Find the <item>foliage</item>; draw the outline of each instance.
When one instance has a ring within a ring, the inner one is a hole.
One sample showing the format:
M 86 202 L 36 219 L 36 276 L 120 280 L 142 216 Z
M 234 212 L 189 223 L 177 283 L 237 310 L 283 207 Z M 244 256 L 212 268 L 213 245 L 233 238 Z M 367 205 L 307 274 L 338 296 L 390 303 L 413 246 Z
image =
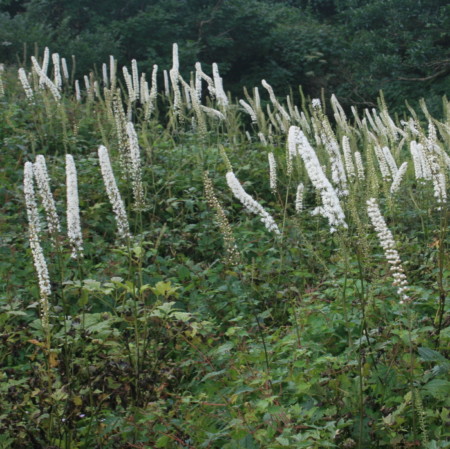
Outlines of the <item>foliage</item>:
M 227 77 L 228 87 L 234 95 L 240 95 L 244 86 L 251 86 L 266 78 L 284 96 L 289 86 L 302 85 L 307 94 L 317 98 L 323 88 L 330 95 L 334 92 L 346 107 L 356 104 L 373 106 L 381 89 L 394 111 L 403 112 L 405 98 L 414 103 L 426 94 L 432 111 L 437 113 L 441 96 L 449 90 L 449 33 L 450 7 L 445 0 L 428 0 L 417 2 L 405 0 L 277 0 L 218 0 L 213 2 L 202 0 L 100 1 L 18 0 L 2 2 L 0 6 L 0 59 L 7 62 L 23 59 L 23 44 L 27 43 L 29 55 L 36 44 L 40 52 L 51 43 L 53 51 L 77 56 L 77 76 L 89 72 L 100 61 L 106 61 L 110 53 L 123 65 L 133 58 L 137 59 L 145 72 L 150 74 L 153 64 L 167 65 L 170 58 L 170 44 L 177 42 L 184 48 L 183 63 L 190 68 L 197 60 L 209 64 L 218 61 Z
M 204 93 L 201 103 L 224 115 L 220 120 L 194 111 L 185 100 L 176 110 L 172 91 L 168 97 L 160 87 L 155 111 L 145 119 L 145 102 L 130 99 L 125 86 L 116 94 L 138 133 L 146 205 L 134 209 L 130 178 L 121 162 L 121 141 L 108 87 L 97 96 L 85 88 L 77 100 L 70 81 L 64 80 L 60 101 L 39 84 L 39 75 L 30 75 L 34 98 L 26 99 L 14 69 L 1 73 L 6 95 L 0 99 L 0 137 L 2 144 L 0 175 L 0 271 L 3 281 L 0 292 L 1 372 L 0 383 L 0 448 L 196 448 L 227 449 L 254 448 L 449 448 L 450 328 L 447 293 L 450 270 L 448 258 L 448 202 L 439 202 L 432 179 L 416 179 L 409 143 L 433 138 L 426 125 L 436 126 L 437 172 L 448 181 L 449 103 L 444 98 L 442 118 L 430 117 L 423 102 L 421 112 L 430 122 L 420 122 L 414 109 L 404 123 L 390 117 L 383 97 L 376 112 L 362 111 L 366 119 L 345 117 L 334 99 L 322 105 L 303 96 L 299 116 L 283 102 L 271 101 L 261 88 L 261 97 L 270 107 L 257 107 L 257 122 L 246 126 L 246 117 L 235 101 L 225 107 Z M 331 233 L 326 219 L 315 211 L 321 200 L 301 156 L 286 154 L 288 124 L 301 125 L 334 187 L 335 183 L 327 139 L 336 139 L 339 153 L 343 135 L 349 137 L 352 151 L 361 151 L 366 177 L 352 177 L 347 163 L 348 195 L 339 196 L 348 226 Z M 46 157 L 53 192 L 63 231 L 53 239 L 48 234 L 42 204 L 38 201 L 43 226 L 39 235 L 52 281 L 49 329 L 40 318 L 40 294 L 27 233 L 27 221 L 22 184 L 24 162 L 34 161 L 39 153 Z M 405 267 L 412 301 L 401 305 L 383 252 L 367 216 L 366 199 L 377 198 Z M 73 260 L 66 236 L 66 198 L 64 154 L 73 154 L 77 166 L 84 253 L 83 259 Z M 103 184 L 96 152 L 100 143 L 108 148 L 119 189 L 125 202 L 133 236 L 125 242 L 118 239 L 114 215 Z M 270 233 L 256 216 L 246 211 L 227 188 L 225 175 L 231 166 L 246 191 L 280 224 L 281 236 Z M 217 200 L 232 231 L 240 260 L 227 260 L 214 209 L 209 208 L 203 184 L 205 170 L 209 173 Z M 391 148 L 394 161 L 411 163 L 398 191 L 391 194 L 392 180 L 381 175 L 376 143 Z M 267 154 L 270 150 L 277 162 L 277 190 L 269 188 Z M 295 192 L 299 181 L 306 185 L 302 212 L 294 210 Z M 273 116 L 282 110 L 289 110 L 289 124 Z M 289 32 L 281 27 L 276 30 L 287 41 Z M 332 42 L 325 36 L 317 48 Z M 308 54 L 299 54 L 307 68 Z M 93 74 L 90 81 L 104 82 Z M 266 144 L 256 137 L 263 132 Z

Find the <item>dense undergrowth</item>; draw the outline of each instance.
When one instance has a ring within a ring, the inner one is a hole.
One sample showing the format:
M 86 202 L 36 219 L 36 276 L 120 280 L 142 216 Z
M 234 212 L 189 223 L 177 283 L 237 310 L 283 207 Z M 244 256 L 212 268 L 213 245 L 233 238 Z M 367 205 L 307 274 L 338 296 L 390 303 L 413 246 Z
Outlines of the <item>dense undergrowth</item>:
M 138 96 L 136 77 L 119 81 L 107 67 L 103 78 L 91 77 L 78 95 L 70 78 L 58 80 L 58 70 L 46 69 L 44 60 L 35 64 L 27 97 L 13 67 L 2 73 L 3 94 L 0 99 L 1 305 L 0 448 L 270 448 L 450 448 L 449 356 L 450 322 L 448 311 L 448 188 L 450 129 L 450 104 L 444 98 L 442 118 L 430 117 L 423 102 L 421 111 L 408 110 L 404 117 L 391 118 L 381 97 L 378 111 L 343 111 L 334 97 L 329 101 L 304 99 L 299 107 L 270 96 L 270 86 L 246 96 L 245 105 L 221 95 L 221 77 L 203 77 L 203 92 L 179 78 L 175 54 L 170 86 L 152 91 L 141 82 Z M 61 230 L 53 233 L 37 185 L 37 165 L 27 165 L 35 175 L 34 189 L 41 228 L 33 234 L 33 208 L 24 197 L 24 163 L 37 161 L 37 155 L 44 155 Z M 118 187 L 125 205 L 131 236 L 121 239 L 104 184 L 97 151 L 101 144 L 108 149 Z M 82 249 L 74 247 L 72 213 L 68 215 L 65 154 L 73 155 L 77 173 Z M 366 205 L 373 197 L 396 243 L 378 231 Z M 32 260 L 39 270 L 35 238 L 45 257 L 51 292 L 46 294 Z M 230 172 L 246 191 L 233 197 Z M 389 250 L 399 254 L 402 261 L 387 258 Z M 139 146 L 133 144 L 132 131 L 136 130 Z M 135 196 L 141 185 L 144 198 Z M 394 281 L 403 272 L 404 283 Z

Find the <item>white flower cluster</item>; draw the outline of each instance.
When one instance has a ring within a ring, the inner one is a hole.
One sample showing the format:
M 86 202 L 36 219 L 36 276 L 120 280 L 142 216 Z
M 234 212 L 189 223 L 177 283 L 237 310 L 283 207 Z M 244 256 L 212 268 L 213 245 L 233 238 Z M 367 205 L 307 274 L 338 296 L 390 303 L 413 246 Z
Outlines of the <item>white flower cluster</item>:
M 24 89 L 26 96 L 28 100 L 32 101 L 34 97 L 34 94 L 27 77 L 25 70 L 23 68 L 19 68 L 18 73 L 19 79 Z
M 179 86 L 179 66 L 178 45 L 174 42 L 172 50 L 172 58 L 173 60 L 172 67 L 169 72 L 170 80 L 171 81 L 174 94 L 173 107 L 175 114 L 177 114 L 181 108 L 181 94 Z
M 407 279 L 403 269 L 399 255 L 395 247 L 395 242 L 393 236 L 381 214 L 379 207 L 375 198 L 370 198 L 367 202 L 367 211 L 372 223 L 372 225 L 377 233 L 378 238 L 383 249 L 387 260 L 390 265 L 390 270 L 394 279 L 393 284 L 397 288 L 397 292 L 401 299 L 400 304 L 410 300 L 410 298 L 407 293 L 408 287 Z
M 296 191 L 295 208 L 297 214 L 301 213 L 301 212 L 303 208 L 304 186 L 303 183 L 300 183 L 298 186 Z
M 360 152 L 354 152 L 354 156 L 357 170 L 358 178 L 360 180 L 364 180 L 365 178 L 365 174 L 364 167 L 361 154 Z
M 313 185 L 320 193 L 323 205 L 315 211 L 328 219 L 330 226 L 330 231 L 333 232 L 339 227 L 348 228 L 345 220 L 345 216 L 341 206 L 336 192 L 324 173 L 316 154 L 303 132 L 297 126 L 290 126 L 288 139 L 289 151 L 295 150 L 302 158 L 309 176 Z
M 354 163 L 353 162 L 349 139 L 345 134 L 342 138 L 342 145 L 344 157 L 345 166 L 347 174 L 350 178 L 354 178 L 356 176 Z
M 275 158 L 273 152 L 268 153 L 269 171 L 269 175 L 270 189 L 274 192 L 276 192 L 277 186 L 277 175 L 276 170 L 277 172 L 277 166 Z
M 60 224 L 56 209 L 55 202 L 50 187 L 50 181 L 46 165 L 45 159 L 43 155 L 38 155 L 34 164 L 33 167 L 34 174 L 38 188 L 39 193 L 46 213 L 48 224 L 48 229 L 53 239 L 56 234 L 60 232 Z
M 287 112 L 281 105 L 278 101 L 275 95 L 272 87 L 264 80 L 262 80 L 262 84 L 264 88 L 268 91 L 270 98 L 271 101 L 274 106 L 279 112 L 284 120 L 288 123 L 291 121 L 291 118 Z M 279 119 L 283 127 L 285 127 L 284 126 L 281 119 Z
M 237 178 L 231 170 L 226 175 L 227 183 L 231 190 L 233 194 L 244 206 L 250 212 L 260 216 L 261 220 L 264 224 L 268 230 L 273 232 L 276 234 L 280 234 L 280 231 L 274 220 L 270 214 L 255 200 L 248 194 L 247 194 Z
M 128 122 L 126 126 L 126 130 L 128 137 L 129 149 L 130 153 L 129 153 L 131 164 L 131 173 L 132 185 L 135 207 L 139 209 L 144 205 L 144 194 L 142 182 L 141 168 L 140 151 L 137 135 L 132 122 Z
M 400 184 L 406 172 L 408 166 L 408 162 L 404 162 L 400 167 L 397 172 L 395 176 L 391 185 L 390 192 L 392 196 L 394 194 L 399 190 Z
M 24 189 L 26 208 L 29 227 L 29 239 L 34 263 L 38 278 L 40 294 L 41 314 L 44 329 L 48 327 L 48 317 L 49 309 L 48 298 L 51 294 L 51 290 L 49 274 L 42 248 L 39 239 L 39 234 L 40 226 L 33 182 L 33 164 L 30 162 L 26 162 L 24 168 Z
M 114 212 L 120 238 L 125 239 L 130 237 L 129 225 L 124 204 L 116 183 L 111 165 L 108 151 L 105 147 L 101 145 L 98 150 L 101 171 L 107 193 Z
M 225 108 L 228 106 L 228 99 L 223 88 L 223 81 L 219 74 L 218 67 L 216 63 L 212 63 L 212 67 L 214 83 L 217 101 L 219 106 Z
M 34 69 L 40 78 L 40 84 L 48 87 L 54 98 L 58 103 L 61 98 L 61 95 L 59 91 L 57 86 L 50 80 L 46 74 L 47 70 L 47 67 L 40 67 L 35 57 L 33 55 L 31 58 L 33 65 Z M 48 61 L 47 64 L 48 67 Z
M 429 180 L 432 178 L 431 171 L 429 164 L 424 152 L 423 145 L 413 140 L 410 143 L 410 150 L 412 157 L 414 165 L 415 172 L 415 176 L 417 180 Z
M 83 254 L 83 244 L 80 220 L 79 205 L 78 190 L 76 166 L 72 155 L 68 154 L 66 156 L 66 170 L 67 220 L 68 237 L 72 247 L 72 258 L 80 258 Z
M 251 106 L 246 102 L 244 100 L 240 99 L 239 102 L 241 105 L 250 116 L 251 118 L 252 123 L 255 124 L 257 123 L 257 117 L 255 112 Z

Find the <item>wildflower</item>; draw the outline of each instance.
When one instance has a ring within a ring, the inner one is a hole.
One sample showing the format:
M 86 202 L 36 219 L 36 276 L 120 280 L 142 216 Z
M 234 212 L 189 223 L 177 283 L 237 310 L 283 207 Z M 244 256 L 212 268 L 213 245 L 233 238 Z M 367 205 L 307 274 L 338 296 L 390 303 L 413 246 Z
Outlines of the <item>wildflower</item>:
M 25 70 L 21 67 L 18 71 L 19 79 L 24 89 L 26 96 L 28 100 L 32 101 L 34 97 L 34 94 L 32 89 L 29 83 Z
M 342 145 L 346 170 L 349 177 L 354 178 L 356 175 L 355 171 L 355 167 L 353 163 L 351 150 L 350 147 L 349 139 L 347 136 L 343 136 L 342 141 Z
M 164 70 L 163 73 L 164 83 L 165 93 L 166 97 L 169 97 L 170 94 L 169 81 L 167 70 Z
M 260 216 L 261 220 L 264 224 L 268 230 L 273 232 L 276 234 L 280 234 L 279 229 L 271 215 L 255 200 L 248 194 L 245 191 L 239 181 L 231 170 L 226 175 L 227 183 L 235 197 L 241 202 L 248 211 L 255 214 Z
M 46 214 L 48 223 L 48 229 L 53 239 L 56 234 L 60 232 L 60 225 L 53 196 L 50 187 L 49 179 L 45 159 L 43 155 L 38 155 L 33 166 L 33 170 L 38 188 Z
M 209 93 L 212 98 L 216 98 L 216 90 L 215 88 L 213 79 L 203 72 L 201 65 L 198 61 L 195 65 L 196 71 L 196 76 L 200 77 L 200 78 L 205 80 L 207 84 Z
M 33 65 L 33 67 L 38 75 L 40 76 L 40 86 L 44 86 L 45 85 L 48 87 L 52 94 L 55 100 L 58 101 L 61 99 L 61 95 L 56 85 L 47 77 L 46 73 L 47 69 L 46 68 L 44 72 L 44 69 L 40 67 L 35 57 L 33 55 L 31 58 Z
M 103 146 L 99 146 L 98 153 L 102 175 L 107 193 L 114 212 L 120 238 L 125 239 L 130 238 L 130 233 L 128 221 L 125 210 L 125 207 L 116 183 L 112 169 L 107 149 Z
M 106 63 L 103 63 L 102 65 L 102 69 L 103 85 L 106 87 L 108 87 L 108 78 L 107 67 Z
M 367 202 L 367 211 L 372 223 L 372 225 L 377 233 L 378 238 L 383 249 L 387 260 L 390 265 L 390 270 L 394 279 L 393 284 L 397 288 L 397 292 L 401 299 L 400 304 L 411 300 L 407 293 L 408 289 L 407 279 L 398 253 L 395 247 L 395 242 L 393 236 L 381 214 L 379 207 L 375 198 L 370 198 Z
M 268 143 L 263 133 L 259 131 L 258 136 L 262 145 L 264 146 L 268 146 Z
M 360 180 L 364 180 L 365 178 L 365 174 L 364 167 L 362 159 L 361 154 L 360 152 L 354 152 L 354 156 L 357 170 L 358 178 Z
M 174 111 L 176 116 L 178 114 L 181 108 L 181 93 L 179 87 L 179 66 L 178 45 L 174 42 L 172 52 L 172 59 L 173 61 L 171 70 L 169 72 L 170 80 L 172 84 L 172 88 L 174 93 L 173 106 Z
M 116 62 L 114 56 L 110 55 L 109 65 L 110 67 L 110 83 L 111 89 L 114 89 L 115 87 L 116 81 L 117 61 Z
M 303 208 L 304 184 L 303 186 L 303 183 L 299 183 L 298 187 L 297 185 L 295 204 L 295 209 L 298 215 L 299 214 L 300 214 Z
M 134 58 L 132 61 L 132 78 L 134 95 L 134 99 L 137 100 L 139 97 L 139 87 L 140 89 L 139 82 L 138 71 L 137 62 Z
M 212 65 L 214 82 L 214 86 L 216 94 L 217 101 L 219 105 L 220 106 L 224 108 L 228 107 L 228 99 L 223 88 L 223 81 L 219 74 L 218 67 L 216 63 L 213 63 Z
M 71 257 L 76 259 L 82 257 L 83 253 L 83 243 L 80 223 L 79 204 L 78 192 L 77 175 L 75 163 L 72 155 L 68 154 L 66 156 L 66 173 L 67 217 L 68 237 L 72 247 L 72 252 Z
M 276 192 L 277 184 L 277 177 L 276 173 L 277 167 L 275 158 L 273 152 L 268 153 L 269 169 L 269 174 L 270 188 L 272 192 Z
M 62 72 L 65 79 L 68 80 L 69 78 L 69 73 L 66 59 L 65 58 L 61 58 L 61 62 Z
M 209 205 L 215 211 L 216 219 L 218 225 L 223 238 L 225 250 L 227 255 L 226 261 L 232 265 L 238 264 L 240 260 L 240 254 L 229 222 L 222 207 L 215 194 L 213 184 L 206 171 L 203 177 L 206 198 Z
M 52 59 L 54 67 L 54 82 L 57 88 L 60 90 L 62 86 L 61 70 L 60 61 L 60 57 L 58 53 L 54 53 L 53 55 L 52 53 Z
M 132 122 L 128 122 L 126 126 L 126 130 L 128 138 L 129 150 L 129 155 L 131 166 L 131 175 L 132 185 L 134 200 L 135 207 L 138 209 L 143 207 L 144 203 L 144 195 L 142 182 L 140 154 L 140 150 L 137 135 Z
M 81 101 L 81 93 L 80 89 L 79 82 L 78 80 L 75 80 L 75 93 L 76 101 L 79 102 Z
M 241 105 L 250 116 L 252 121 L 252 123 L 257 123 L 257 117 L 255 112 L 251 106 L 243 100 L 242 99 L 238 101 Z
M 26 161 L 24 169 L 24 189 L 26 208 L 29 227 L 29 239 L 34 263 L 38 279 L 40 294 L 41 316 L 43 328 L 48 329 L 48 323 L 49 307 L 48 298 L 51 293 L 50 279 L 46 261 L 43 252 L 39 239 L 39 234 L 40 226 L 34 188 L 33 181 L 33 164 Z
M 290 151 L 296 151 L 302 158 L 309 176 L 314 186 L 320 193 L 322 201 L 322 206 L 314 210 L 312 214 L 320 214 L 327 218 L 330 226 L 330 231 L 333 232 L 339 227 L 348 228 L 345 220 L 345 216 L 341 206 L 336 192 L 325 175 L 315 152 L 310 145 L 306 137 L 300 129 L 295 126 L 291 126 L 289 132 L 288 140 Z
M 133 87 L 133 82 L 131 77 L 126 66 L 124 66 L 122 70 L 123 70 L 123 74 L 126 86 L 127 86 L 129 101 L 133 103 L 136 99 L 136 93 Z
M 286 111 L 280 104 L 277 99 L 275 95 L 272 87 L 264 80 L 262 80 L 262 84 L 263 86 L 268 92 L 272 103 L 282 116 L 285 121 L 289 123 L 291 119 L 289 115 Z
M 398 190 L 401 182 L 407 169 L 408 163 L 404 162 L 400 167 L 395 176 L 392 183 L 390 190 L 391 195 L 395 194 Z

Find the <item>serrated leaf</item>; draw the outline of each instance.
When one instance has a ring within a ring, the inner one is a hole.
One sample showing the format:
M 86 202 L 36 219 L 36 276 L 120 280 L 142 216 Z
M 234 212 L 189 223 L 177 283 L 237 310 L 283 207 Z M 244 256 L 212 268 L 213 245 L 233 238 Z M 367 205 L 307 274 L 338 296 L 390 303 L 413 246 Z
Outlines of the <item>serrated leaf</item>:
M 443 399 L 447 398 L 450 394 L 450 382 L 446 380 L 442 379 L 434 379 L 426 384 L 423 389 L 437 399 Z
M 443 355 L 436 351 L 429 348 L 423 347 L 419 347 L 418 350 L 421 359 L 426 362 L 437 362 L 435 361 L 445 362 L 449 363 L 449 362 Z

